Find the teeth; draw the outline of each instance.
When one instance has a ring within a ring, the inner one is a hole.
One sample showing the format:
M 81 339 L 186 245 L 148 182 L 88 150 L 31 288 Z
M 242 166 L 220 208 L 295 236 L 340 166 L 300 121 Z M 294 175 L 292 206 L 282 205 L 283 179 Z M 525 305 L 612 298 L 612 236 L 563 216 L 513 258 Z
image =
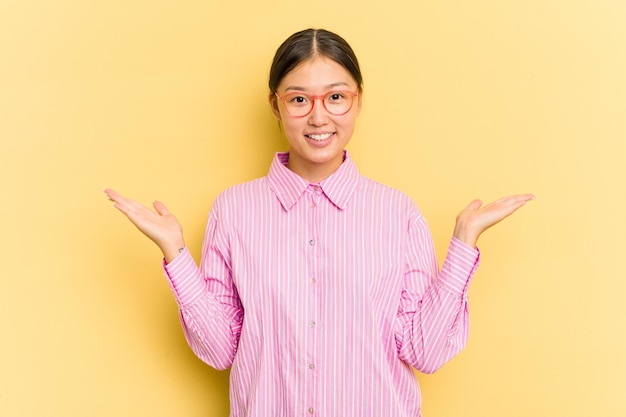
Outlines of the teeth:
M 327 139 L 333 134 L 331 133 L 326 133 L 322 134 L 312 134 L 307 136 L 317 141 L 322 141 Z

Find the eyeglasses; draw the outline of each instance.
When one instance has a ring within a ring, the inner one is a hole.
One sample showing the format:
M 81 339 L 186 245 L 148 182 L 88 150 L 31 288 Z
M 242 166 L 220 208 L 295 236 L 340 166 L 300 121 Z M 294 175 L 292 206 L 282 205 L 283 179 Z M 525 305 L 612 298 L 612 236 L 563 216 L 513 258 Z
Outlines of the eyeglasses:
M 331 114 L 336 116 L 340 116 L 349 112 L 353 106 L 354 100 L 359 94 L 358 92 L 348 91 L 330 91 L 323 95 L 311 95 L 300 92 L 291 92 L 282 96 L 275 92 L 276 97 L 283 102 L 284 107 L 290 116 L 298 118 L 308 116 L 313 110 L 316 99 L 322 100 L 323 107 Z

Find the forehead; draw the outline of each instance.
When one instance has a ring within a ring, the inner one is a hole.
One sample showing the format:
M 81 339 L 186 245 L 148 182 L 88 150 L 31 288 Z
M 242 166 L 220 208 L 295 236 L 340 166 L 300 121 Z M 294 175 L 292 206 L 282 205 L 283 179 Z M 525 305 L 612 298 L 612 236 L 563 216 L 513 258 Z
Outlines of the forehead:
M 279 91 L 293 90 L 314 91 L 322 90 L 338 86 L 344 86 L 352 88 L 356 88 L 356 83 L 350 73 L 340 64 L 328 58 L 318 56 L 307 60 L 298 65 L 285 76 L 279 85 Z

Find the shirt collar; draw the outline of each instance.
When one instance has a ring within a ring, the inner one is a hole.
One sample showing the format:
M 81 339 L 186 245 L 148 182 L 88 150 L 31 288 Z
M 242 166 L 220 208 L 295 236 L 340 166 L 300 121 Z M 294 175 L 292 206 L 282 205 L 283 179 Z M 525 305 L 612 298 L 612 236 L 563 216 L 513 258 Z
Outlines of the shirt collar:
M 287 168 L 287 163 L 289 159 L 289 152 L 280 152 L 275 154 L 268 175 L 268 179 L 270 187 L 278 199 L 285 210 L 291 209 L 308 187 L 311 184 L 306 180 Z M 360 178 L 358 170 L 347 151 L 344 151 L 344 160 L 340 167 L 330 176 L 322 181 L 318 184 L 324 193 L 334 205 L 343 210 L 357 186 Z

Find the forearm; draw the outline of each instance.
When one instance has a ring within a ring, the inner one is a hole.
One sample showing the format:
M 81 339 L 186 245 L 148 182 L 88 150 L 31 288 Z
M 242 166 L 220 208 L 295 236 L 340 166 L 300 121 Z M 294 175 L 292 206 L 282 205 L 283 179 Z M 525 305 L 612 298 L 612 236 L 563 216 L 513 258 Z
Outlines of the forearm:
M 467 340 L 469 319 L 467 305 L 468 287 L 472 277 L 479 264 L 479 252 L 463 243 L 458 238 L 452 238 L 449 249 L 441 270 L 438 274 L 435 259 L 416 261 L 416 263 L 425 266 L 408 272 L 406 289 L 402 297 L 399 319 L 401 326 L 399 341 L 399 351 L 402 358 L 421 372 L 433 372 L 462 350 Z M 419 252 L 427 259 L 430 248 Z M 427 287 L 423 293 L 411 289 Z M 413 283 L 424 283 L 418 286 Z
M 419 371 L 426 373 L 433 373 L 455 356 L 464 348 L 468 340 L 469 328 L 469 318 L 466 299 L 459 299 L 457 294 L 452 293 L 438 285 L 434 285 L 413 311 L 407 311 L 408 318 L 402 330 L 402 341 L 399 353 L 401 358 Z
M 226 313 L 220 304 L 207 297 L 203 297 L 194 304 L 180 309 L 180 316 L 186 340 L 194 353 L 204 362 L 216 369 L 223 370 L 231 366 L 236 352 L 241 326 L 241 320 Z
M 164 269 L 180 311 L 181 320 L 187 341 L 196 355 L 208 364 L 218 369 L 224 369 L 231 365 L 235 353 L 241 327 L 242 313 L 236 295 L 228 295 L 222 292 L 215 294 L 208 288 L 207 283 L 188 251 L 184 249 L 170 264 L 164 264 Z

